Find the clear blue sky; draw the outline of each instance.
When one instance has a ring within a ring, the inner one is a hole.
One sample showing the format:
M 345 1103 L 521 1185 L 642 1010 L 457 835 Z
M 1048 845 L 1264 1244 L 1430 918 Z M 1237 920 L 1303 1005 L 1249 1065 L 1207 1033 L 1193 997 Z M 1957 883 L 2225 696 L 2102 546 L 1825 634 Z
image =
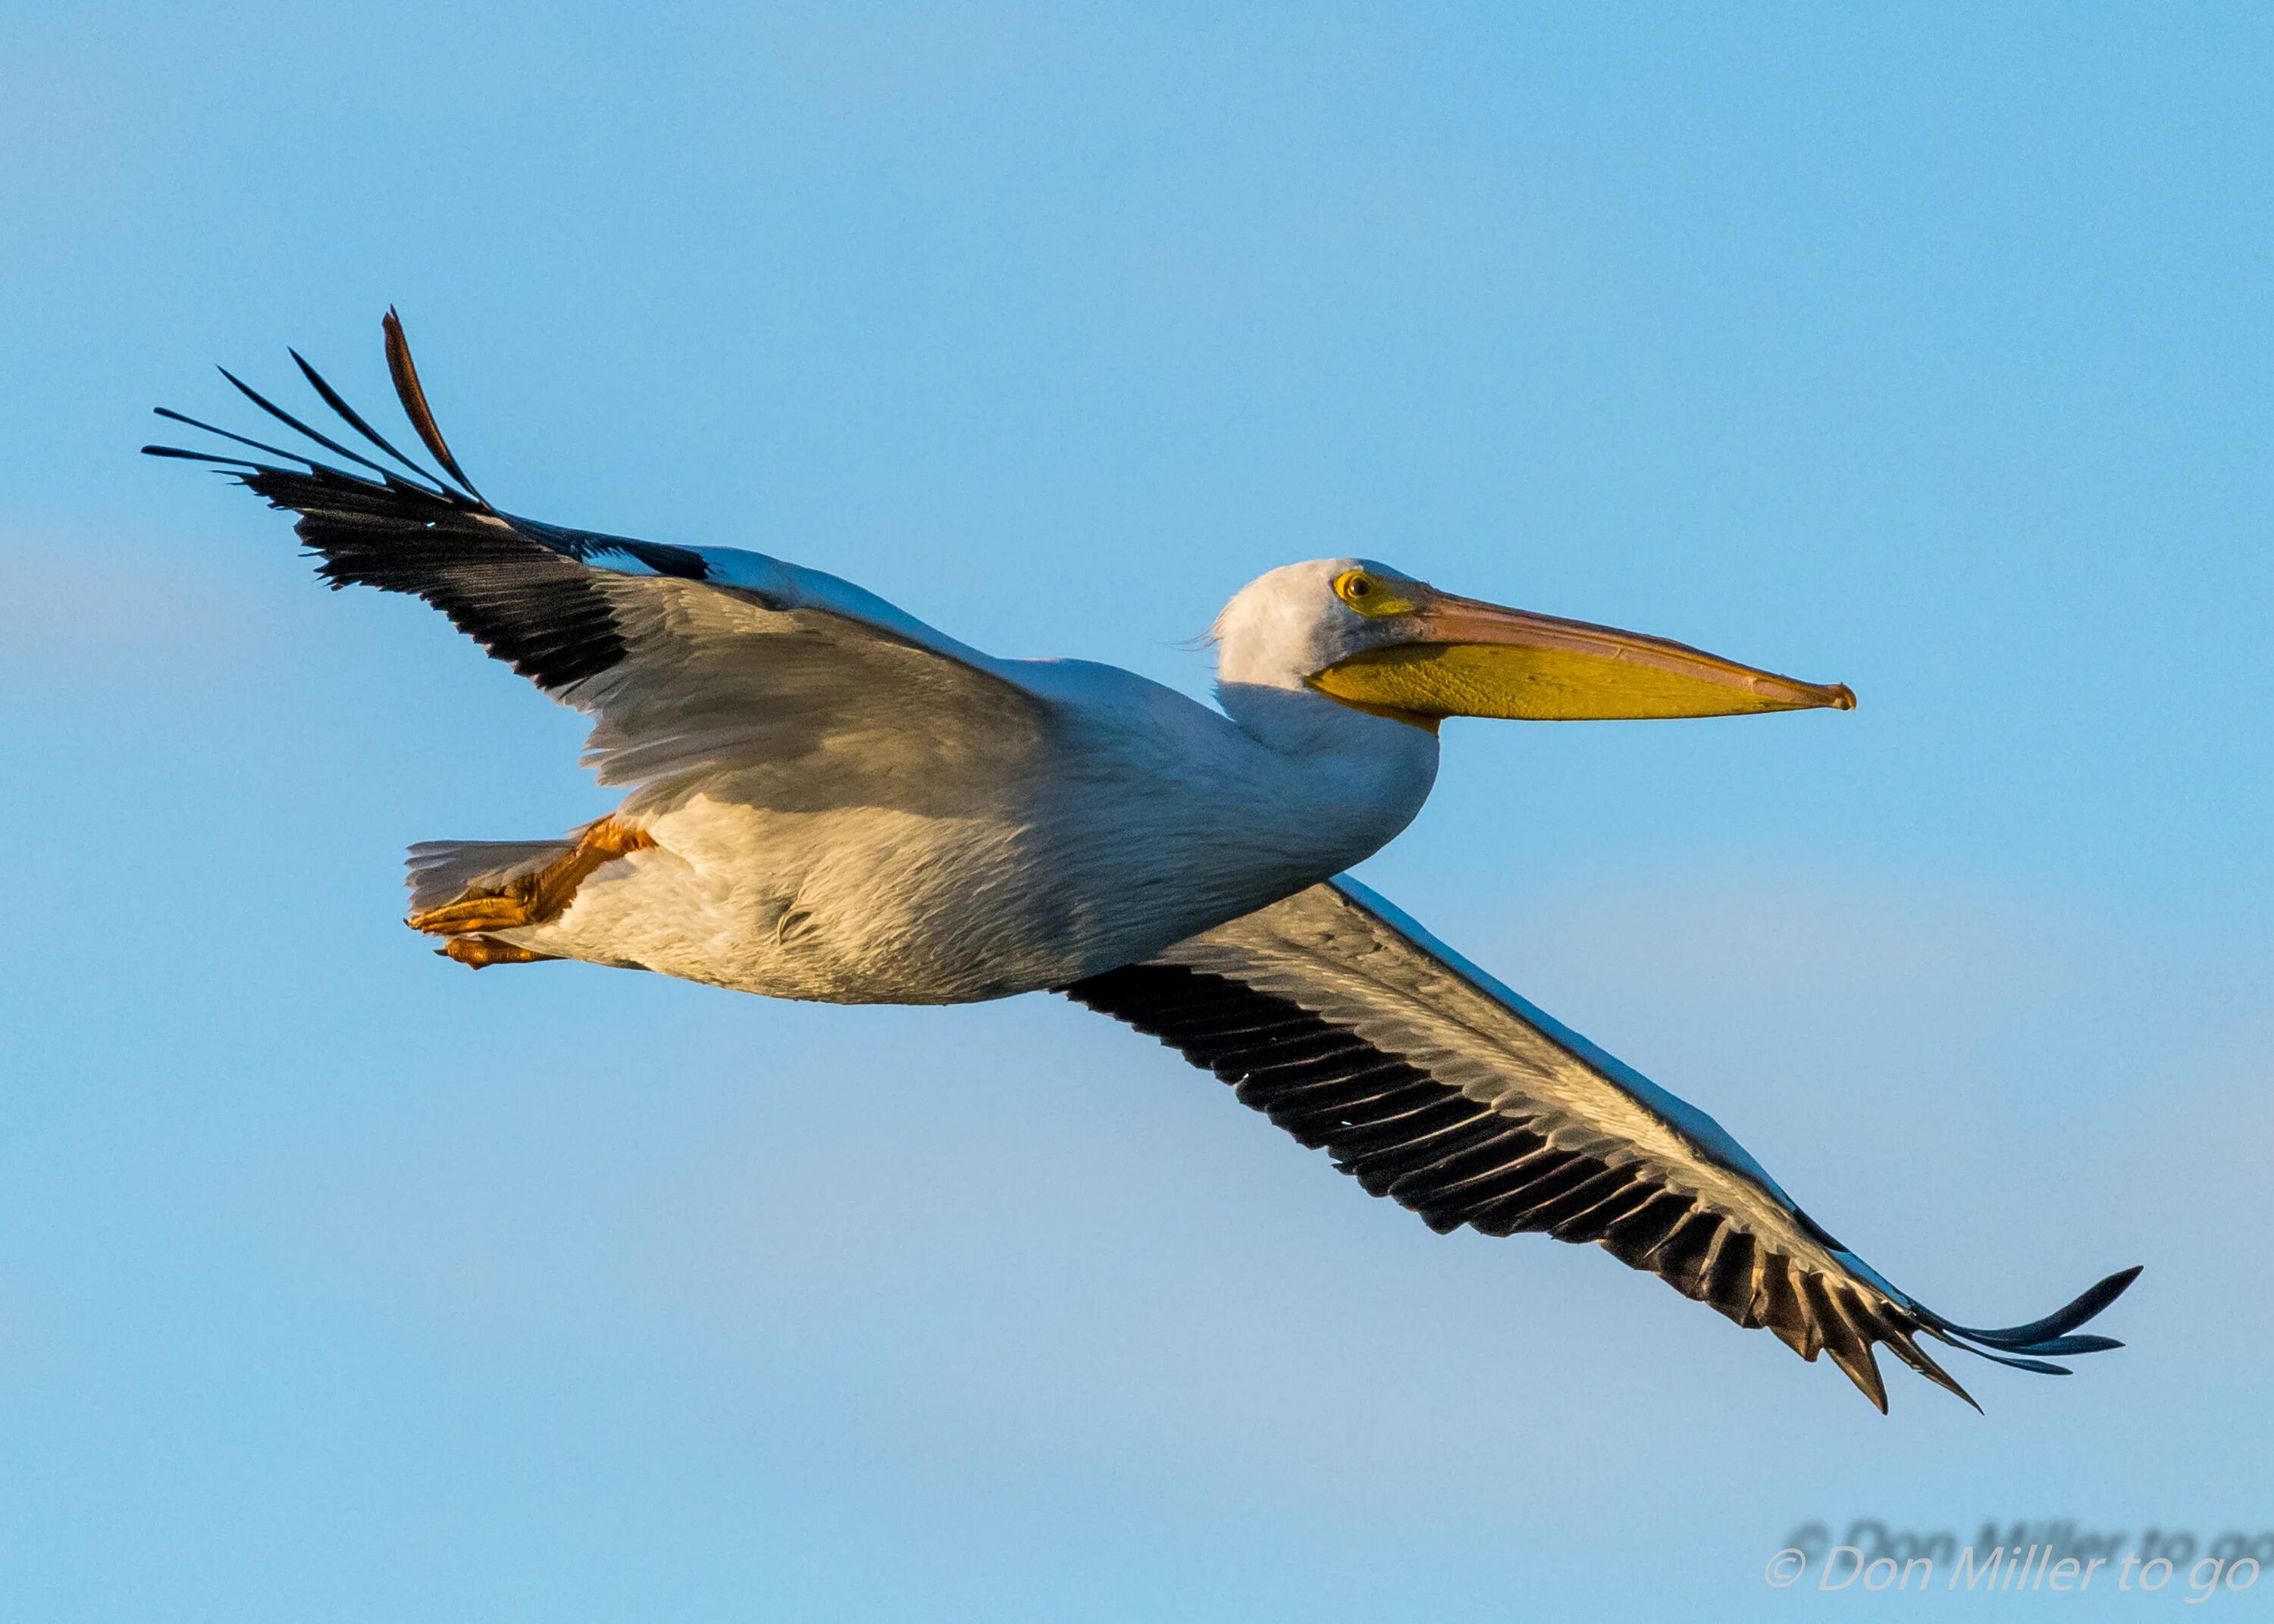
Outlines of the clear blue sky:
M 2099 1528 L 2274 1529 L 2264 1347 L 2274 1330 L 2269 634 L 2274 23 L 2263 8 L 998 7 L 91 5 L 0 14 L 0 655 L 10 854 L 0 970 L 0 1595 L 26 1620 L 1392 1620 L 1801 1614 L 1841 1599 L 1763 1590 L 1760 1567 L 1796 1522 L 1873 1515 L 1920 1530 L 2067 1516 Z M 580 726 L 411 601 L 320 591 L 279 518 L 208 476 L 136 457 L 152 403 L 231 411 L 213 361 L 282 387 L 287 342 L 383 403 L 377 316 L 400 304 L 455 448 L 505 506 L 620 533 L 757 547 L 855 578 L 983 647 L 1111 658 L 1199 693 L 1209 672 L 1187 640 L 1244 579 L 1292 558 L 1363 552 L 1460 590 L 1657 632 L 1859 692 L 1857 712 L 1626 726 L 1454 726 L 1432 806 L 1366 876 L 1460 948 L 1724 1122 L 1815 1213 L 1904 1287 L 1962 1320 L 2027 1318 L 2119 1265 L 2150 1266 L 2106 1327 L 2134 1343 L 2060 1381 L 1967 1368 L 1986 1417 L 1894 1371 L 1894 1414 L 1591 1249 L 1428 1235 L 1150 1043 L 1045 997 L 945 1012 L 794 1007 L 581 966 L 467 974 L 402 929 L 399 853 L 417 838 L 546 835 L 608 804 L 574 764 Z

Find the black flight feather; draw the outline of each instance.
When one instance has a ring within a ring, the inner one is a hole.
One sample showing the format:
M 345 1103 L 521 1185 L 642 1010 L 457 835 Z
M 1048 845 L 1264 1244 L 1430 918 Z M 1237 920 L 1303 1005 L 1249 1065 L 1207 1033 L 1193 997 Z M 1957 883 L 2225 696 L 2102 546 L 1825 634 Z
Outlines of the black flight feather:
M 391 306 L 382 321 L 388 365 L 403 408 L 425 445 L 444 470 L 477 500 L 487 505 L 478 490 L 464 474 L 447 446 L 426 401 L 396 312 Z

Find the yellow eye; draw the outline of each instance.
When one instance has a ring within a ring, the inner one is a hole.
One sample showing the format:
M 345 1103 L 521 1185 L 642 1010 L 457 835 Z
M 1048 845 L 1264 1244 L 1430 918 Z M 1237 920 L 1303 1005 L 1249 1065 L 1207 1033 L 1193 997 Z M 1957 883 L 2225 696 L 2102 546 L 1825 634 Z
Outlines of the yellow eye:
M 1359 613 L 1375 617 L 1411 613 L 1414 605 L 1361 568 L 1344 572 L 1333 582 L 1333 590 L 1341 601 Z

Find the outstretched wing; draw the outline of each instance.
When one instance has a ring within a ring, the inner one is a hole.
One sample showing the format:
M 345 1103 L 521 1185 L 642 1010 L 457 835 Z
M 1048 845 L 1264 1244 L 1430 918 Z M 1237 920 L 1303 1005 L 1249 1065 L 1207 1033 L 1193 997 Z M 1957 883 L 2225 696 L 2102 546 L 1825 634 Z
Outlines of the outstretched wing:
M 1152 1034 L 1236 1087 L 1239 1097 L 1355 1176 L 1370 1193 L 1392 1197 L 1442 1233 L 1465 1223 L 1491 1236 L 1537 1230 L 1570 1242 L 1593 1242 L 1748 1327 L 1766 1326 L 1808 1361 L 1823 1350 L 1883 1412 L 1887 1400 L 1871 1349 L 1882 1342 L 1920 1374 L 1975 1402 L 1918 1343 L 1921 1335 L 2018 1368 L 2066 1375 L 2047 1359 L 2120 1347 L 2112 1338 L 2074 1333 L 2128 1286 L 2137 1268 L 2109 1276 L 2052 1316 L 2001 1331 L 1955 1326 L 1894 1288 L 1808 1217 L 1717 1123 L 1570 1032 L 1440 944 L 1367 889 L 1344 876 L 1180 943 L 1152 960 L 1093 976 L 1063 989 L 1075 1000 Z
M 384 462 L 319 431 L 222 372 L 251 402 L 347 467 L 278 447 L 161 409 L 159 414 L 282 461 L 276 462 L 154 445 L 147 453 L 213 463 L 298 520 L 295 528 L 335 589 L 354 583 L 418 596 L 551 695 L 595 717 L 586 754 L 605 783 L 632 785 L 831 754 L 833 771 L 935 784 L 960 767 L 995 767 L 1033 736 L 1043 703 L 990 658 L 955 642 L 853 583 L 749 551 L 663 545 L 572 530 L 503 513 L 484 499 L 461 470 L 433 421 L 395 312 L 384 319 L 388 362 L 403 410 L 442 473 L 422 468 L 373 429 L 295 351 L 292 357 L 320 399 Z

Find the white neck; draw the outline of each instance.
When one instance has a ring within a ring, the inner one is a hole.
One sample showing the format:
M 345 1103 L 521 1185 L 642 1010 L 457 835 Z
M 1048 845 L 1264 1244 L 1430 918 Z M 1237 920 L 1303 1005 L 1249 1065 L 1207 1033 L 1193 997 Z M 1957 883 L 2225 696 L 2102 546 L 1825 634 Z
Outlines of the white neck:
M 1309 688 L 1222 681 L 1216 689 L 1221 707 L 1238 726 L 1269 751 L 1291 811 L 1315 829 L 1324 842 L 1342 853 L 1341 864 L 1355 862 L 1399 833 L 1419 811 L 1434 785 L 1439 761 L 1438 739 L 1426 728 L 1356 710 Z

